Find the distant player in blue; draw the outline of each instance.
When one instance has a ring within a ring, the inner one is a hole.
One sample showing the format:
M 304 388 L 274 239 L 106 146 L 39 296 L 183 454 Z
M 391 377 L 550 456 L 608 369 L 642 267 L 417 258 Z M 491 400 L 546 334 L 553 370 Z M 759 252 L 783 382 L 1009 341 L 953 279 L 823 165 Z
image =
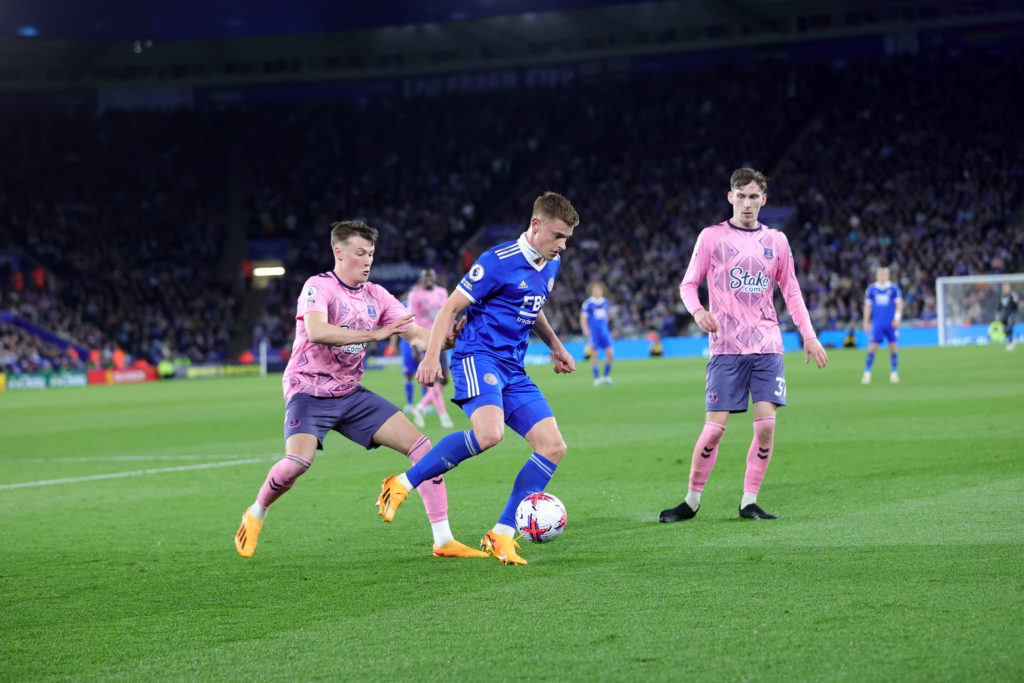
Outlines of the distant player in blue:
M 593 376 L 593 383 L 595 387 L 603 383 L 610 385 L 614 385 L 611 375 L 614 354 L 610 326 L 610 303 L 604 296 L 604 287 L 601 282 L 597 281 L 591 283 L 588 289 L 589 296 L 582 305 L 580 322 L 583 332 L 587 338 L 587 347 L 589 351 Z M 604 349 L 605 361 L 603 376 L 599 374 L 599 349 Z
M 415 349 L 405 340 L 396 335 L 389 340 L 390 354 L 400 350 L 402 362 L 402 371 L 405 381 L 404 386 L 406 402 L 403 412 L 411 415 L 414 406 L 415 376 L 419 361 Z M 407 299 L 401 302 L 408 307 Z M 422 394 L 427 393 L 424 387 Z
M 576 211 L 566 197 L 547 191 L 535 201 L 529 228 L 515 241 L 503 243 L 484 252 L 450 295 L 433 322 L 431 338 L 416 375 L 421 384 L 432 385 L 441 375 L 441 345 L 459 314 L 466 310 L 466 319 L 455 345 L 450 366 L 455 390 L 453 400 L 470 418 L 472 430 L 448 434 L 411 469 L 384 480 L 378 500 L 379 513 L 386 522 L 392 521 L 399 505 L 416 486 L 456 467 L 462 461 L 498 444 L 503 438 L 505 424 L 526 439 L 534 451 L 517 476 L 510 495 L 496 525 L 481 539 L 481 547 L 504 564 L 527 564 L 516 552 L 514 515 L 519 503 L 529 494 L 544 491 L 567 448 L 546 398 L 525 372 L 523 360 L 532 331 L 550 348 L 556 373 L 573 373 L 576 365 L 541 311 L 551 292 L 566 244 L 580 220 Z
M 398 343 L 401 351 L 403 374 L 405 381 L 404 390 L 405 388 L 406 405 L 402 412 L 411 413 L 413 405 L 415 385 L 414 379 L 417 365 L 416 353 L 412 346 L 406 341 L 396 335 L 393 339 L 399 339 Z
M 1013 351 L 1016 345 L 1013 328 L 1016 314 L 1018 310 L 1018 299 L 1017 294 L 1013 292 L 1011 283 L 1004 282 L 1001 288 L 1001 292 L 998 316 L 998 320 L 1002 323 L 1007 344 L 1006 351 Z
M 878 267 L 876 274 L 877 281 L 868 287 L 864 300 L 863 325 L 870 338 L 864 373 L 860 383 L 867 384 L 871 383 L 872 367 L 879 344 L 884 340 L 888 340 L 891 364 L 890 380 L 893 384 L 899 382 L 897 342 L 899 334 L 898 330 L 902 313 L 903 302 L 899 286 L 889 281 L 889 269 L 885 267 Z

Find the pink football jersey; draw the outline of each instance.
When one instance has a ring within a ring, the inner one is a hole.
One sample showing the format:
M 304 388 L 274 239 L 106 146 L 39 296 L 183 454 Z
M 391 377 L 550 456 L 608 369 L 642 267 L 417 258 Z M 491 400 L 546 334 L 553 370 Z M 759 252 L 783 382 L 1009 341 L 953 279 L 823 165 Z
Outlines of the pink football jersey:
M 408 313 L 405 307 L 383 287 L 369 282 L 355 288 L 347 287 L 332 271 L 310 277 L 306 282 L 298 299 L 296 317 L 296 334 L 291 356 L 283 376 L 285 402 L 298 392 L 320 397 L 342 397 L 356 390 L 363 375 L 363 363 L 366 345 L 362 343 L 339 346 L 330 346 L 309 341 L 304 322 L 304 315 L 311 310 L 326 313 L 328 323 L 344 328 L 358 330 L 370 330 L 387 325 Z
M 430 329 L 437 314 L 448 298 L 448 294 L 442 287 L 435 285 L 432 289 L 428 289 L 418 284 L 408 294 L 410 312 L 414 314 L 416 323 L 422 327 Z
M 689 312 L 695 313 L 704 308 L 698 299 L 698 286 L 706 276 L 710 300 L 708 309 L 718 320 L 719 331 L 710 335 L 710 355 L 783 353 L 783 345 L 773 300 L 774 286 L 779 285 L 791 317 L 805 340 L 814 338 L 815 334 L 795 274 L 791 251 L 784 233 L 760 224 L 754 229 L 741 228 L 728 221 L 702 229 L 695 246 L 693 255 L 680 286 L 680 294 Z

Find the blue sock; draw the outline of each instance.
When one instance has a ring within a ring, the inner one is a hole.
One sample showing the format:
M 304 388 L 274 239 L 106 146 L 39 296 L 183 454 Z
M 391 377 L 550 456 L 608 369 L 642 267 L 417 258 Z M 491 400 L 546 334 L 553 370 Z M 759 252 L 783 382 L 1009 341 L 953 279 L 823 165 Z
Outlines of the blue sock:
M 896 372 L 898 368 L 898 353 L 894 351 L 891 355 L 891 368 L 893 372 Z
M 596 365 L 592 365 L 592 370 L 594 379 L 598 379 L 599 377 L 599 366 L 595 364 Z
M 521 501 L 530 494 L 544 491 L 558 466 L 535 451 L 520 471 L 514 483 L 512 491 L 505 508 L 498 520 L 498 524 L 504 524 L 515 528 L 515 513 Z
M 414 395 L 414 382 L 408 379 L 405 383 L 406 404 L 412 404 Z
M 865 371 L 871 371 L 875 357 L 875 353 L 868 353 L 866 357 Z
M 424 481 L 435 478 L 454 468 L 462 461 L 479 453 L 481 449 L 477 440 L 471 429 L 463 432 L 453 432 L 444 437 L 412 467 L 405 472 L 414 489 Z
M 611 362 L 607 362 L 604 366 L 604 376 L 607 377 L 609 376 L 611 372 L 612 364 Z

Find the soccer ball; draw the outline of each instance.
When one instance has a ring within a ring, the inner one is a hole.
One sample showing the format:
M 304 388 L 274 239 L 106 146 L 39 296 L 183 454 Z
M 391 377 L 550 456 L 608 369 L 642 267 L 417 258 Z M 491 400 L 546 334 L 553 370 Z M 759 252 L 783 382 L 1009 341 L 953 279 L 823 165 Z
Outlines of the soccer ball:
M 518 506 L 515 517 L 518 530 L 525 538 L 537 543 L 542 543 L 551 541 L 558 537 L 565 529 L 567 518 L 566 509 L 560 500 L 551 494 L 544 492 L 528 495 Z

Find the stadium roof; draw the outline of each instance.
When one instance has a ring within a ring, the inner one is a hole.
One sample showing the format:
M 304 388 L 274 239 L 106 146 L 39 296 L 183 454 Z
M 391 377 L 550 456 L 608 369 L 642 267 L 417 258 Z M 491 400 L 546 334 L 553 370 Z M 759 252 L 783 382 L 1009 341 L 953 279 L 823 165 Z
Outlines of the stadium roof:
M 384 0 L 360 3 L 349 0 L 133 0 L 8 0 L 0 4 L 0 38 L 16 37 L 89 41 L 114 41 L 135 40 L 176 41 L 328 33 L 362 29 L 491 18 L 500 16 L 630 5 L 669 6 L 693 23 L 751 21 L 777 25 L 794 16 L 818 13 L 859 12 L 882 8 L 889 12 L 911 11 L 919 15 L 942 11 L 990 13 L 1020 8 L 1016 0 L 947 0 L 940 2 L 921 0 L 660 0 L 654 2 L 637 0 Z
M 384 0 L 380 2 L 347 2 L 335 0 L 224 0 L 85 0 L 71 3 L 61 0 L 14 0 L 0 4 L 0 35 L 81 40 L 191 40 L 336 32 L 347 30 L 485 18 L 510 14 L 567 10 L 636 3 L 641 0 L 484 0 Z

